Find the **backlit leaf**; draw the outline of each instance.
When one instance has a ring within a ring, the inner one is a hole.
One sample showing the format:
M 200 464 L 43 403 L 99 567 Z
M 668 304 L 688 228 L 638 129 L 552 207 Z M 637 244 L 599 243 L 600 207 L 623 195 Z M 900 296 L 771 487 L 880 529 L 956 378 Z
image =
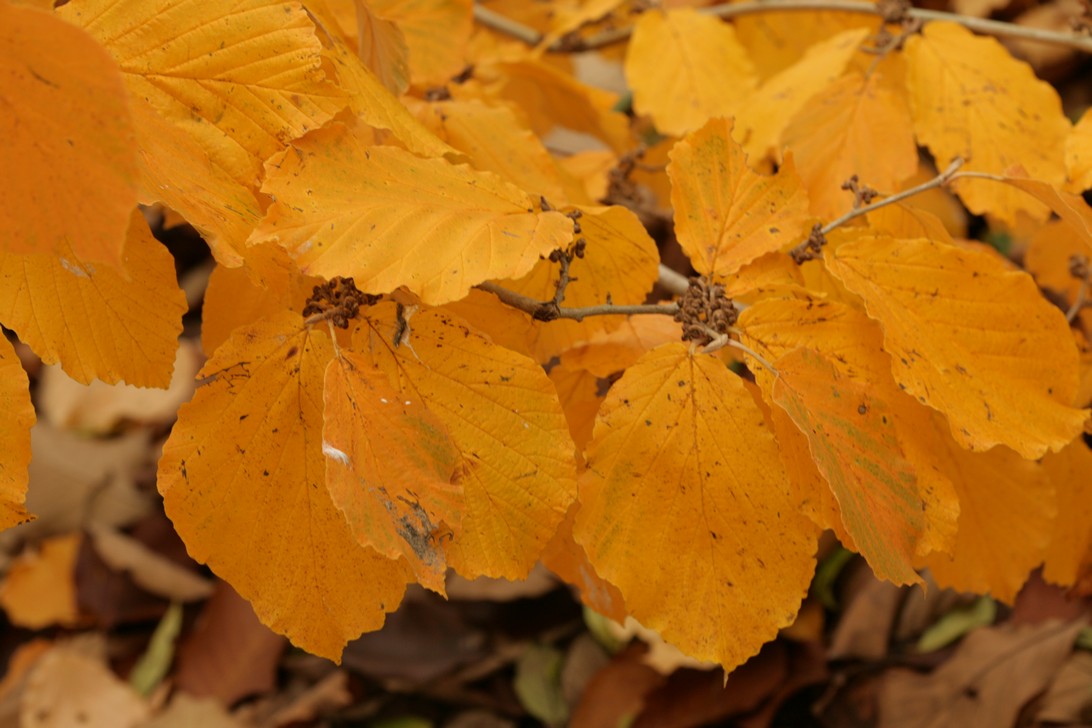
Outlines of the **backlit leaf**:
M 326 460 L 322 451 L 324 373 L 334 354 L 327 333 L 306 327 L 300 314 L 285 312 L 238 331 L 213 355 L 200 374 L 203 382 L 192 402 L 182 407 L 159 464 L 158 485 L 168 514 L 192 557 L 208 565 L 250 602 L 261 621 L 310 652 L 337 660 L 345 643 L 362 632 L 377 629 L 398 604 L 411 573 L 404 563 L 391 560 L 359 545 L 325 487 Z
M 1088 109 L 1073 128 L 1065 143 L 1066 164 L 1069 183 L 1073 191 L 1081 191 L 1092 188 L 1092 109 Z
M 946 167 L 957 155 L 965 160 L 964 170 L 1001 174 L 1013 164 L 1022 164 L 1030 176 L 1059 186 L 1065 179 L 1065 166 L 1061 151 L 1070 128 L 1057 94 L 1050 85 L 1037 79 L 1029 65 L 1012 57 L 996 39 L 976 36 L 955 23 L 927 23 L 922 33 L 909 38 L 905 52 L 908 64 L 907 83 L 916 136 L 933 154 L 940 168 Z M 1044 210 L 1026 197 L 987 181 L 966 179 L 955 182 L 955 189 L 969 209 L 976 214 L 992 213 L 1011 224 L 1020 211 L 1042 218 Z
M 367 324 L 354 334 L 354 351 L 370 356 L 405 400 L 423 403 L 445 427 L 459 453 L 465 506 L 460 531 L 445 545 L 449 564 L 465 577 L 487 576 L 520 579 L 527 575 L 575 498 L 574 447 L 554 387 L 539 365 L 528 358 L 495 345 L 448 312 L 426 309 L 410 316 L 404 341 L 395 347 L 393 306 L 385 304 L 369 309 Z
M 774 362 L 779 374 L 772 386 L 773 399 L 784 409 L 808 439 L 812 456 L 836 496 L 843 523 L 877 576 L 899 584 L 921 581 L 910 563 L 925 528 L 924 506 L 918 495 L 914 470 L 904 457 L 891 416 L 891 403 L 873 395 L 868 387 L 841 374 L 823 357 L 808 349 L 798 349 Z
M 667 11 L 651 10 L 642 14 L 636 22 L 626 56 L 625 76 L 633 92 L 633 104 L 637 113 L 650 116 L 660 132 L 677 136 L 700 129 L 709 119 L 733 115 L 756 85 L 756 74 L 746 51 L 737 39 L 732 26 L 712 16 L 700 14 L 690 7 Z
M 27 521 L 31 519 L 24 506 L 28 480 L 28 467 L 31 457 L 30 431 L 36 420 L 34 408 L 30 398 L 27 376 L 13 347 L 6 337 L 0 336 L 0 412 L 4 413 L 0 418 L 0 529 L 5 529 Z
M 127 105 L 127 93 L 115 62 L 90 36 L 46 13 L 28 8 L 16 8 L 3 1 L 0 5 L 0 128 L 0 168 L 5 171 L 0 177 L 0 251 L 19 254 L 60 254 L 71 249 L 88 262 L 120 266 L 125 235 L 137 199 L 133 125 Z
M 732 138 L 732 121 L 715 118 L 699 130 L 679 141 L 671 151 L 667 174 L 671 180 L 676 232 L 680 244 L 699 273 L 720 277 L 731 275 L 755 259 L 799 240 L 808 219 L 808 202 L 806 194 L 790 160 L 773 177 L 751 171 L 743 150 Z
M 1071 407 L 1077 384 L 1077 353 L 1062 313 L 1044 300 L 1028 274 L 1011 270 L 991 254 L 948 246 L 925 239 L 866 238 L 841 245 L 825 261 L 832 274 L 862 298 L 870 316 L 878 320 L 884 331 L 885 349 L 891 353 L 895 381 L 910 395 L 947 415 L 955 441 L 972 450 L 983 450 L 1005 443 L 1027 458 L 1041 457 L 1047 450 L 1059 450 L 1080 432 L 1087 413 Z
M 1057 516 L 1050 532 L 1050 539 L 1045 555 L 1043 571 L 1044 578 L 1054 583 L 1068 586 L 1074 584 L 1080 575 L 1081 559 L 1092 551 L 1092 457 L 1092 451 L 1082 439 L 1078 439 L 1057 453 L 1051 453 L 1043 458 L 1042 464 L 1056 492 L 1057 498 Z
M 459 456 L 442 423 L 422 402 L 403 398 L 386 379 L 384 374 L 359 355 L 344 350 L 330 362 L 325 373 L 323 451 L 326 456 L 326 485 L 335 504 L 344 512 L 352 532 L 362 546 L 370 546 L 389 558 L 406 557 L 420 583 L 443 594 L 446 562 L 438 540 L 441 527 L 458 528 L 461 520 L 462 489 L 451 483 Z
M 59 362 L 66 373 L 85 384 L 96 378 L 109 383 L 124 381 L 135 386 L 168 387 L 187 302 L 176 281 L 173 259 L 165 247 L 152 237 L 142 213 L 132 210 L 124 254 L 125 271 L 132 277 L 128 280 L 110 268 L 96 267 L 69 250 L 55 255 L 0 255 L 0 320 L 18 334 L 47 364 Z
M 779 159 L 782 133 L 790 121 L 811 97 L 841 76 L 869 32 L 864 28 L 844 31 L 828 39 L 811 46 L 799 61 L 764 82 L 740 109 L 736 117 L 736 138 L 740 140 L 749 157 L 756 162 L 772 152 Z
M 276 241 L 287 249 L 306 273 L 327 277 L 335 275 L 353 276 L 359 289 L 378 294 L 406 286 L 428 303 L 440 304 L 464 297 L 473 285 L 492 278 L 518 277 L 528 272 L 543 254 L 567 244 L 572 236 L 572 222 L 558 212 L 536 212 L 532 197 L 492 174 L 450 164 L 442 159 L 422 159 L 395 147 L 366 147 L 352 130 L 337 123 L 296 142 L 293 148 L 270 161 L 263 191 L 277 198 L 250 242 Z
M 215 163 L 222 166 L 235 180 L 249 187 L 257 184 L 262 162 L 289 141 L 326 122 L 346 104 L 342 93 L 326 80 L 321 65 L 321 47 L 310 19 L 299 3 L 276 0 L 243 0 L 229 4 L 212 0 L 76 0 L 57 9 L 62 16 L 98 39 L 118 62 L 130 93 L 151 103 L 157 111 L 195 136 Z
M 368 0 L 368 4 L 377 15 L 396 24 L 404 34 L 409 53 L 408 58 L 413 85 L 442 85 L 451 77 L 459 73 L 466 65 L 465 50 L 472 28 L 472 0 Z
M 742 663 L 795 617 L 813 570 L 814 530 L 792 500 L 775 441 L 744 382 L 713 357 L 690 354 L 684 344 L 666 344 L 645 355 L 612 387 L 600 412 L 587 454 L 588 468 L 580 483 L 580 503 L 574 535 L 601 576 L 621 590 L 629 613 L 695 658 L 718 661 L 729 669 Z
M 879 73 L 867 79 L 855 72 L 842 77 L 814 95 L 794 117 L 785 129 L 783 141 L 794 153 L 800 176 L 805 183 L 813 214 L 824 219 L 832 219 L 852 208 L 852 193 L 840 188 L 855 173 L 862 183 L 885 192 L 896 192 L 901 181 L 913 174 L 917 167 L 918 155 L 906 101 L 883 83 Z

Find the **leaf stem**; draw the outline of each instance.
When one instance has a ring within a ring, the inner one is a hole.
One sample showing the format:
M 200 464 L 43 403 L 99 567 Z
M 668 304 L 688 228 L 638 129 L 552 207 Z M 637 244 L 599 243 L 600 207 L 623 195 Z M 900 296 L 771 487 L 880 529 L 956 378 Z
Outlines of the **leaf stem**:
M 506 34 L 531 46 L 538 46 L 543 37 L 539 32 L 532 28 L 507 17 L 476 2 L 473 8 L 474 19 L 483 25 L 493 30 Z
M 627 305 L 605 304 L 583 307 L 557 307 L 555 319 L 566 319 L 580 321 L 590 316 L 609 315 L 644 315 L 651 314 L 672 316 L 679 310 L 676 303 L 666 304 L 645 304 Z M 553 301 L 539 301 L 491 282 L 483 282 L 476 287 L 492 294 L 504 303 L 534 317 L 547 307 L 553 307 Z
M 1067 311 L 1065 315 L 1068 323 L 1072 323 L 1080 311 L 1088 302 L 1088 291 L 1090 283 L 1088 277 L 1084 277 L 1081 281 L 1076 297 L 1073 303 Z

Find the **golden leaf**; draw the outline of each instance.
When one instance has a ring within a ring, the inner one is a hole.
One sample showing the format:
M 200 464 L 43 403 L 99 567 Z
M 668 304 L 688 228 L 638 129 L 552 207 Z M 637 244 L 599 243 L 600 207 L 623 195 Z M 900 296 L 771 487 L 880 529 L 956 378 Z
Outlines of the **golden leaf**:
M 326 464 L 322 449 L 324 374 L 334 353 L 327 334 L 307 328 L 299 314 L 284 312 L 239 330 L 217 350 L 201 372 L 203 383 L 191 403 L 184 405 L 164 447 L 157 480 L 167 513 L 193 558 L 208 565 L 250 602 L 261 621 L 305 650 L 337 660 L 346 641 L 381 626 L 387 613 L 395 609 L 412 574 L 407 566 L 359 545 L 324 485 Z
M 1092 471 L 1092 450 L 1079 438 L 1058 453 L 1051 453 L 1044 457 L 1042 464 L 1056 492 L 1057 502 L 1057 516 L 1050 530 L 1050 537 L 1044 558 L 1043 575 L 1046 580 L 1065 586 L 1072 586 L 1079 578 L 1082 558 L 1092 552 L 1092 480 L 1089 476 Z
M 30 396 L 27 377 L 19 358 L 10 342 L 0 335 L 0 412 L 5 413 L 0 419 L 0 512 L 0 531 L 33 519 L 24 506 L 28 481 L 28 467 L 31 457 L 31 441 L 30 432 L 36 421 L 35 411 Z
M 528 272 L 543 254 L 566 245 L 572 238 L 572 222 L 559 212 L 535 212 L 532 197 L 492 174 L 450 164 L 442 159 L 422 159 L 392 146 L 365 147 L 354 130 L 337 123 L 301 139 L 287 152 L 269 160 L 269 173 L 262 190 L 276 198 L 250 242 L 276 241 L 287 249 L 306 273 L 327 277 L 337 275 L 352 276 L 360 290 L 384 294 L 404 285 L 429 304 L 439 304 L 465 297 L 472 286 L 488 279 L 518 277 Z
M 49 14 L 0 2 L 0 97 L 5 111 L 0 115 L 0 169 L 6 170 L 0 177 L 0 253 L 58 255 L 71 250 L 88 262 L 120 267 L 126 228 L 137 199 L 133 124 L 127 105 L 127 94 L 116 64 L 94 39 Z
M 790 158 L 774 176 L 760 175 L 749 168 L 742 148 L 732 138 L 732 121 L 714 118 L 699 130 L 679 141 L 672 150 L 667 171 L 671 181 L 676 233 L 680 244 L 699 273 L 719 277 L 728 276 L 763 255 L 799 241 L 809 217 L 807 197 Z
M 906 240 L 878 237 L 846 242 L 825 259 L 830 272 L 863 300 L 870 316 L 881 322 L 886 350 L 892 354 L 893 373 L 900 387 L 923 403 L 946 414 L 954 438 L 964 447 L 979 451 L 1004 443 L 1029 459 L 1040 457 L 1048 450 L 1059 450 L 1080 432 L 1087 413 L 1071 407 L 1077 386 L 1077 352 L 1063 314 L 1044 300 L 1027 274 L 1011 270 L 991 254 L 949 246 L 924 239 Z
M 1066 140 L 1065 148 L 1067 175 L 1071 191 L 1078 192 L 1092 188 L 1092 109 L 1088 109 L 1072 130 Z
M 947 167 L 957 155 L 965 160 L 964 170 L 1000 174 L 1013 164 L 1021 164 L 1033 177 L 1059 186 L 1065 179 L 1065 167 L 1061 151 L 1070 127 L 1062 112 L 1059 96 L 1050 85 L 1037 79 L 1028 64 L 1013 58 L 994 38 L 977 37 L 957 24 L 928 23 L 921 34 L 910 37 L 905 50 L 908 66 L 907 84 L 916 137 L 933 152 L 939 168 Z M 1041 219 L 1046 211 L 1029 199 L 985 180 L 962 179 L 953 183 L 958 194 L 972 212 L 993 214 L 1012 224 L 1020 211 Z
M 756 74 L 746 51 L 737 39 L 732 26 L 710 15 L 700 14 L 690 7 L 667 11 L 653 10 L 641 14 L 636 22 L 626 56 L 625 75 L 633 94 L 633 106 L 637 113 L 650 116 L 659 132 L 679 136 L 703 127 L 709 119 L 734 115 L 757 84 Z
M 85 385 L 95 378 L 111 383 L 122 381 L 141 387 L 168 387 L 182 326 L 181 318 L 187 309 L 185 298 L 176 281 L 173 258 L 163 245 L 154 239 L 142 214 L 135 209 L 131 214 L 124 254 L 124 269 L 131 279 L 110 268 L 98 268 L 68 250 L 57 256 L 0 254 L 0 321 L 12 329 L 48 364 L 59 362 L 66 373 Z
M 396 24 L 404 35 L 409 54 L 408 58 L 412 83 L 417 86 L 442 85 L 466 66 L 465 52 L 472 28 L 472 0 L 368 0 L 368 4 L 377 15 Z
M 629 613 L 695 658 L 718 661 L 728 670 L 742 663 L 794 618 L 811 577 L 816 532 L 793 501 L 773 436 L 744 382 L 713 357 L 690 354 L 684 344 L 663 345 L 642 357 L 606 395 L 587 454 L 588 468 L 580 482 L 580 503 L 573 534 L 600 576 L 619 588 Z

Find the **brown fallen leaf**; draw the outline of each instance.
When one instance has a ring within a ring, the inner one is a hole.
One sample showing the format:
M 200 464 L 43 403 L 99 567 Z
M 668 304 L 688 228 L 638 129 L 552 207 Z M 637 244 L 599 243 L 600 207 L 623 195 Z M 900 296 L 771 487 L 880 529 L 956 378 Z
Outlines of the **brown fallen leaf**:
M 1066 661 L 1057 673 L 1039 704 L 1035 719 L 1043 723 L 1056 723 L 1065 725 L 1087 723 L 1092 719 L 1092 653 L 1085 651 L 1075 651 Z
M 1075 636 L 1086 623 L 1083 619 L 1070 622 L 1049 621 L 1034 625 L 1014 626 L 1010 624 L 975 630 L 965 638 L 953 656 L 930 674 L 920 674 L 906 670 L 892 670 L 884 676 L 879 698 L 880 728 L 945 728 L 949 726 L 989 726 L 993 728 L 1012 727 L 1022 707 L 1050 683 L 1058 669 L 1071 652 Z
M 250 605 L 223 581 L 218 581 L 194 629 L 179 645 L 175 681 L 179 688 L 196 697 L 214 697 L 227 707 L 245 696 L 267 692 L 275 688 L 277 662 L 287 643 L 284 637 L 277 635 L 259 622 Z
M 30 629 L 39 629 L 55 624 L 71 627 L 78 623 L 80 615 L 77 603 L 74 573 L 82 536 L 78 532 L 46 539 L 37 547 L 31 547 L 14 561 L 0 588 L 0 604 L 13 624 Z
M 903 594 L 899 587 L 889 582 L 877 579 L 866 565 L 858 563 L 858 568 L 850 575 L 843 597 L 846 606 L 836 626 L 828 653 L 831 659 L 848 658 L 878 659 L 886 655 L 893 626 Z
M 96 550 L 106 563 L 115 570 L 129 573 L 137 585 L 151 593 L 172 601 L 191 602 L 206 598 L 212 594 L 214 585 L 211 581 L 151 550 L 135 539 L 103 524 L 90 524 L 88 531 Z
M 23 696 L 20 714 L 21 728 L 70 728 L 75 725 L 84 728 L 135 728 L 149 717 L 149 708 L 139 696 L 107 667 L 103 658 L 92 656 L 76 645 L 62 643 L 41 657 L 32 669 Z
M 642 659 L 647 649 L 642 643 L 635 642 L 620 653 L 588 683 L 580 702 L 574 709 L 571 717 L 570 728 L 598 728 L 602 726 L 628 725 L 637 717 L 645 704 L 646 697 L 665 680 L 664 676 L 645 664 Z
M 353 697 L 348 688 L 348 673 L 342 670 L 335 670 L 296 698 L 292 703 L 277 711 L 269 720 L 268 724 L 271 728 L 308 723 L 318 718 L 324 714 L 351 704 Z
M 192 728 L 197 725 L 203 728 L 246 728 L 246 724 L 239 721 L 226 712 L 219 702 L 212 699 L 197 699 L 185 693 L 180 692 L 175 694 L 166 708 L 139 728 Z

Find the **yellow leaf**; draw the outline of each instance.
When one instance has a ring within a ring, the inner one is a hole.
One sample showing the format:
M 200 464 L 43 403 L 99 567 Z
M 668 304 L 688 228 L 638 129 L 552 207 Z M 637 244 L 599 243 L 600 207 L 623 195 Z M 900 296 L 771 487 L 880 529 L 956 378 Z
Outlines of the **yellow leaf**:
M 147 100 L 160 114 L 187 130 L 232 178 L 246 186 L 254 186 L 262 173 L 262 162 L 289 141 L 326 122 L 347 103 L 340 90 L 326 81 L 315 27 L 299 3 L 276 0 L 248 0 L 227 4 L 214 0 L 85 0 L 61 6 L 56 12 L 100 41 L 117 61 L 131 95 Z
M 1024 265 L 1027 271 L 1033 275 L 1038 286 L 1057 304 L 1067 310 L 1081 293 L 1082 281 L 1070 274 L 1070 262 L 1073 255 L 1092 256 L 1092 243 L 1061 220 L 1052 220 L 1043 225 L 1030 240 L 1024 255 Z M 1083 308 L 1078 312 L 1077 323 L 1092 324 L 1092 309 Z M 1088 401 L 1078 396 L 1074 402 L 1083 404 Z
M 906 48 L 910 105 L 917 139 L 929 148 L 942 169 L 958 156 L 966 160 L 965 170 L 1000 174 L 1013 164 L 1021 164 L 1035 178 L 1060 186 L 1066 176 L 1062 150 L 1070 127 L 1053 87 L 1037 79 L 1028 64 L 1013 58 L 994 38 L 976 37 L 970 31 L 951 23 L 928 23 L 921 34 L 909 38 Z M 1046 211 L 1029 199 L 988 181 L 965 179 L 954 182 L 957 193 L 972 212 L 979 214 L 990 213 L 1011 224 L 1021 211 L 1041 219 Z
M 409 62 L 412 83 L 417 86 L 442 85 L 466 66 L 465 52 L 472 28 L 472 0 L 368 0 L 369 7 L 381 17 L 394 22 L 402 30 L 409 52 Z
M 574 502 L 554 537 L 547 545 L 542 555 L 543 564 L 566 583 L 577 587 L 580 591 L 582 601 L 595 612 L 617 622 L 624 622 L 627 615 L 623 598 L 617 587 L 599 577 L 592 566 L 583 547 L 574 541 L 573 534 L 575 515 L 581 506 Z
M 819 39 L 826 39 L 846 30 L 857 28 L 866 28 L 871 32 L 877 23 L 873 17 L 854 13 L 813 11 L 803 12 L 777 12 L 772 6 L 757 14 L 734 18 L 733 23 L 738 36 L 750 55 L 763 80 L 798 62 L 805 51 Z
M 658 249 L 637 216 L 626 207 L 575 207 L 580 213 L 577 223 L 586 242 L 585 257 L 574 259 L 570 266 L 571 283 L 565 289 L 564 307 L 583 307 L 599 305 L 609 300 L 618 305 L 642 304 L 658 278 Z M 538 322 L 525 315 L 521 328 L 527 335 L 534 357 L 545 362 L 602 331 L 607 331 L 622 325 L 622 316 L 593 316 L 580 321 L 562 320 Z M 546 259 L 539 262 L 528 275 L 518 281 L 503 281 L 501 285 L 540 301 L 550 301 L 555 294 L 561 266 Z
M 12 624 L 28 629 L 41 629 L 52 626 L 73 627 L 78 625 L 80 616 L 76 590 L 76 565 L 83 536 L 78 532 L 46 538 L 37 548 L 29 549 L 13 561 L 0 589 L 0 603 Z
M 322 447 L 326 460 L 326 484 L 335 505 L 345 514 L 351 531 L 362 546 L 370 546 L 389 558 L 405 557 L 421 584 L 442 594 L 447 563 L 438 540 L 444 527 L 458 529 L 461 521 L 462 487 L 452 483 L 459 455 L 443 425 L 421 400 L 404 399 L 386 379 L 384 374 L 359 355 L 346 351 L 339 353 L 327 366 L 324 393 L 324 423 Z
M 120 266 L 128 219 L 137 199 L 133 125 L 127 105 L 127 94 L 116 64 L 91 36 L 39 10 L 15 7 L 0 1 L 0 103 L 5 108 L 0 117 L 0 169 L 6 170 L 0 177 L 0 252 L 23 254 L 57 254 L 71 249 L 88 262 Z
M 1025 582 L 1029 571 L 1041 563 L 1054 523 L 1054 490 L 1040 465 L 1026 460 L 1008 448 L 998 447 L 983 453 L 970 452 L 962 448 L 945 432 L 941 416 L 933 412 L 931 417 L 923 420 L 918 436 L 926 446 L 935 465 L 951 475 L 960 503 L 959 522 L 955 540 L 948 553 L 934 552 L 922 560 L 942 587 L 978 593 L 989 593 L 1001 601 L 1011 602 Z
M 880 322 L 897 383 L 908 393 L 947 416 L 953 436 L 964 447 L 980 451 L 1005 443 L 1027 458 L 1039 458 L 1048 450 L 1059 450 L 1080 432 L 1087 413 L 1070 407 L 1077 389 L 1077 353 L 1062 313 L 1043 299 L 1028 274 L 1011 270 L 988 253 L 952 247 L 925 239 L 901 240 L 880 237 L 847 242 L 828 255 L 825 263 L 832 274 L 863 300 L 870 316 Z
M 262 216 L 261 208 L 251 189 L 238 182 L 210 160 L 209 156 L 193 137 L 155 112 L 149 104 L 139 99 L 131 99 L 130 103 L 136 125 L 140 167 L 140 203 L 162 202 L 179 214 L 203 235 L 215 259 L 222 266 L 239 266 L 245 253 L 245 241 Z
M 201 372 L 203 382 L 192 402 L 182 407 L 160 460 L 157 483 L 167 512 L 192 557 L 208 565 L 250 602 L 261 621 L 310 652 L 337 660 L 345 643 L 363 632 L 381 627 L 386 613 L 396 609 L 411 573 L 404 563 L 393 561 L 359 545 L 324 486 L 326 462 L 322 450 L 322 406 L 324 373 L 334 354 L 327 334 L 307 328 L 299 314 L 286 312 L 239 330 L 217 350 Z
M 24 507 L 28 480 L 28 467 L 31 457 L 30 431 L 36 420 L 34 408 L 30 396 L 27 377 L 13 346 L 5 337 L 0 336 L 0 412 L 4 413 L 0 420 L 0 511 L 0 530 L 9 528 L 32 519 Z
M 755 173 L 748 166 L 744 151 L 732 138 L 732 121 L 715 118 L 699 130 L 679 141 L 672 150 L 667 171 L 671 180 L 676 232 L 679 242 L 699 273 L 719 277 L 728 276 L 763 255 L 799 241 L 808 219 L 808 199 L 790 158 L 773 177 Z
M 840 188 L 855 173 L 862 183 L 886 193 L 897 191 L 900 182 L 917 171 L 918 156 L 906 101 L 884 84 L 878 72 L 867 79 L 860 74 L 853 72 L 835 81 L 813 96 L 795 115 L 786 128 L 782 138 L 786 146 L 793 151 L 800 175 L 806 185 L 813 215 L 830 220 L 852 208 L 852 194 Z
M 924 238 L 943 243 L 954 244 L 953 238 L 941 220 L 926 210 L 896 203 L 875 210 L 867 214 L 868 225 L 873 234 L 903 239 Z
M 600 576 L 619 588 L 631 615 L 695 658 L 720 662 L 728 670 L 742 663 L 795 618 L 812 573 L 816 531 L 793 501 L 775 441 L 744 382 L 713 357 L 690 354 L 684 344 L 664 344 L 644 356 L 612 387 L 599 415 L 587 454 L 588 468 L 580 483 L 580 503 L 574 533 Z
M 442 159 L 422 159 L 392 146 L 365 147 L 351 129 L 337 123 L 298 141 L 293 148 L 271 160 L 263 191 L 277 198 L 250 242 L 276 241 L 287 249 L 306 273 L 327 277 L 338 275 L 353 277 L 360 290 L 384 294 L 404 285 L 427 303 L 439 304 L 465 297 L 473 285 L 489 279 L 521 276 L 530 270 L 541 256 L 570 242 L 573 223 L 559 212 L 536 212 L 531 196 L 492 174 L 450 164 Z
M 337 19 L 324 4 L 308 3 L 308 10 L 316 24 L 320 40 L 324 43 L 324 58 L 333 65 L 341 88 L 348 96 L 349 107 L 360 120 L 373 127 L 390 131 L 394 138 L 407 149 L 423 156 L 442 156 L 455 152 L 450 147 L 430 133 L 383 84 L 375 74 L 366 66 L 359 56 L 347 47 L 339 32 Z
M 1050 531 L 1050 538 L 1045 555 L 1043 571 L 1044 578 L 1054 583 L 1066 586 L 1072 586 L 1079 577 L 1082 557 L 1092 551 L 1092 476 L 1092 451 L 1083 439 L 1079 438 L 1059 452 L 1048 454 L 1041 463 L 1055 489 L 1057 498 L 1057 517 Z
M 742 107 L 736 117 L 737 124 L 736 133 L 750 159 L 755 163 L 772 152 L 779 159 L 782 133 L 791 120 L 813 95 L 841 76 L 869 32 L 864 28 L 844 31 L 809 48 L 802 59 L 764 82 Z
M 392 94 L 396 96 L 403 94 L 410 84 L 409 51 L 405 35 L 395 22 L 380 17 L 365 0 L 353 0 L 356 12 L 357 43 L 358 54 L 364 63 Z
M 368 309 L 368 322 L 353 335 L 353 351 L 369 355 L 406 400 L 422 402 L 443 424 L 460 454 L 465 508 L 459 533 L 445 546 L 449 564 L 465 577 L 487 576 L 520 579 L 527 575 L 575 498 L 574 447 L 554 387 L 538 364 L 521 355 L 495 345 L 449 313 L 433 309 L 422 310 L 408 318 L 408 331 L 396 346 L 393 305 L 384 304 Z
M 12 329 L 48 364 L 59 362 L 66 373 L 85 385 L 96 378 L 112 384 L 122 380 L 135 386 L 168 387 L 182 326 L 181 319 L 187 308 L 185 298 L 176 281 L 173 258 L 161 244 L 153 238 L 140 211 L 132 211 L 124 256 L 125 271 L 131 274 L 131 281 L 109 268 L 98 269 L 69 250 L 59 255 L 0 255 L 0 321 Z
M 1084 255 L 1092 255 L 1092 210 L 1080 195 L 1061 190 L 1056 185 L 1022 176 L 997 177 L 998 181 L 1028 193 L 1047 206 L 1084 242 Z M 1023 174 L 1023 168 L 1016 168 L 1009 171 Z
M 610 331 L 596 333 L 586 342 L 562 354 L 561 359 L 564 366 L 576 369 L 584 369 L 601 378 L 607 378 L 630 367 L 644 354 L 660 345 L 681 339 L 681 326 L 669 316 L 653 316 L 641 315 L 628 317 L 619 327 Z
M 714 118 L 734 115 L 756 85 L 757 77 L 746 51 L 737 39 L 732 26 L 710 15 L 700 14 L 690 7 L 671 11 L 650 10 L 640 15 L 635 25 L 625 60 L 625 75 L 633 94 L 633 105 L 637 113 L 650 116 L 659 132 L 679 136 L 697 130 Z
M 774 362 L 779 373 L 772 386 L 773 400 L 784 409 L 808 439 L 812 456 L 836 496 L 843 524 L 877 576 L 901 585 L 921 581 L 910 563 L 926 528 L 923 504 L 919 496 L 914 469 L 905 458 L 894 426 L 891 403 L 871 393 L 870 388 L 839 373 L 826 358 L 808 349 L 798 349 Z
M 1078 192 L 1092 188 L 1092 109 L 1088 109 L 1072 130 L 1066 140 L 1065 147 L 1067 174 L 1070 190 Z
M 559 364 L 550 368 L 549 377 L 555 386 L 568 423 L 570 432 L 578 451 L 581 453 L 591 438 L 594 421 L 603 397 L 599 390 L 608 383 L 587 370 L 572 368 L 563 364 Z

